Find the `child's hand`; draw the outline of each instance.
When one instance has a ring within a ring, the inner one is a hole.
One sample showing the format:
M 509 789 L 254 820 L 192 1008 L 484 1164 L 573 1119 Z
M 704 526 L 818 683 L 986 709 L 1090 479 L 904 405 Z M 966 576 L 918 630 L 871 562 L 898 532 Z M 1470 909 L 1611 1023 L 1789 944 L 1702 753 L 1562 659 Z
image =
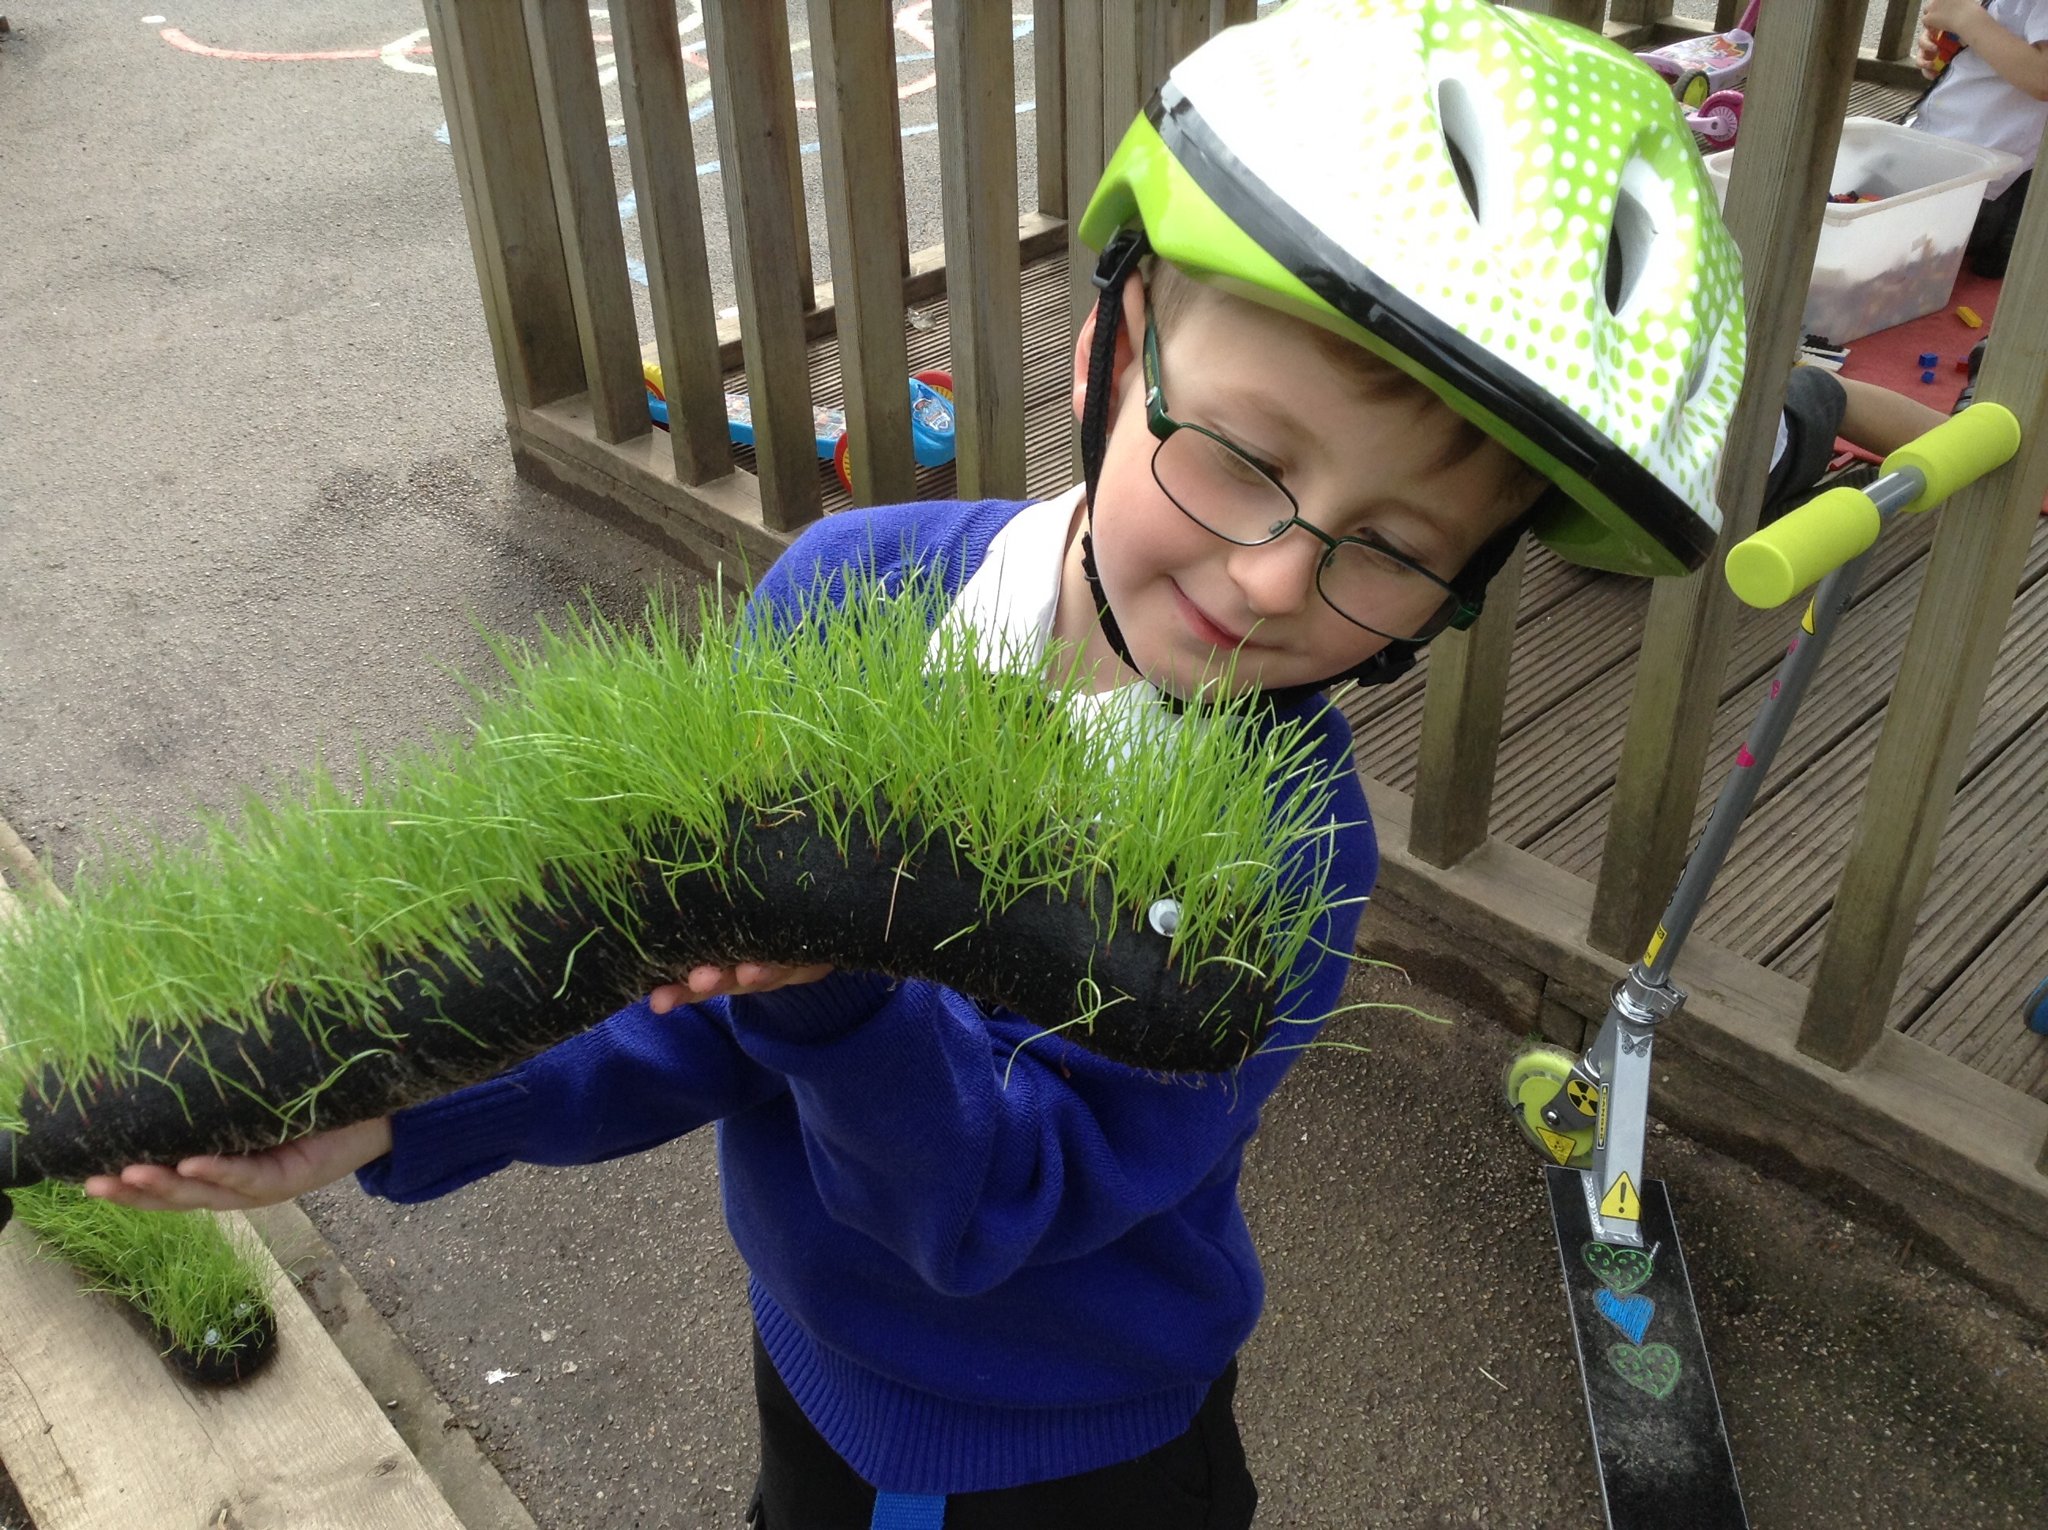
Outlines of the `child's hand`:
M 766 992 L 792 985 L 816 981 L 832 971 L 830 964 L 792 966 L 755 962 L 742 962 L 729 969 L 706 963 L 692 969 L 684 983 L 659 985 L 650 992 L 649 1007 L 657 1015 L 666 1014 L 681 1005 L 713 997 Z
M 1929 79 L 1935 78 L 1941 70 L 1941 62 L 1937 54 L 1938 33 L 1922 29 L 1914 35 L 1911 52 L 1911 60 L 1922 75 Z
M 1921 17 L 1922 35 L 1937 37 L 1943 32 L 1953 32 L 1966 41 L 1978 20 L 1982 19 L 1982 6 L 1979 0 L 1925 0 Z
M 378 1118 L 299 1138 L 263 1152 L 241 1156 L 207 1155 L 189 1157 L 174 1166 L 131 1164 L 116 1174 L 87 1177 L 83 1186 L 86 1194 L 136 1209 L 244 1211 L 281 1202 L 339 1179 L 390 1151 L 392 1139 L 389 1117 Z

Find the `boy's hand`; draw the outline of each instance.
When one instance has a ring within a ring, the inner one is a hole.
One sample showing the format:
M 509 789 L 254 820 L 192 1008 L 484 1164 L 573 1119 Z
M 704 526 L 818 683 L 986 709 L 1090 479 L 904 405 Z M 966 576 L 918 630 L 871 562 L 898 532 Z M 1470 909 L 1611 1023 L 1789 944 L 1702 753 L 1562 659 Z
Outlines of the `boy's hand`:
M 655 1015 L 663 1015 L 684 1004 L 714 997 L 766 992 L 823 978 L 833 970 L 829 964 L 793 966 L 744 961 L 728 969 L 709 963 L 693 968 L 683 983 L 659 985 L 649 995 L 649 1007 Z
M 189 1157 L 172 1166 L 129 1164 L 116 1175 L 97 1175 L 85 1179 L 83 1189 L 89 1195 L 136 1209 L 245 1211 L 282 1202 L 340 1178 L 390 1151 L 392 1139 L 389 1117 L 378 1118 L 299 1138 L 263 1152 L 240 1156 L 206 1155 Z

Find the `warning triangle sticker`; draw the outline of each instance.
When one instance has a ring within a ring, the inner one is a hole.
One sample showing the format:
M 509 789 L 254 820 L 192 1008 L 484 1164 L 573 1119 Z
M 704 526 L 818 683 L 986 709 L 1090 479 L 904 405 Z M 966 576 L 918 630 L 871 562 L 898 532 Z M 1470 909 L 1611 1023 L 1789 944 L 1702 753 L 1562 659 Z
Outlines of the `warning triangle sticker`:
M 1601 1216 L 1634 1222 L 1640 1219 L 1640 1198 L 1627 1173 L 1623 1171 L 1610 1186 L 1601 1199 L 1599 1209 Z

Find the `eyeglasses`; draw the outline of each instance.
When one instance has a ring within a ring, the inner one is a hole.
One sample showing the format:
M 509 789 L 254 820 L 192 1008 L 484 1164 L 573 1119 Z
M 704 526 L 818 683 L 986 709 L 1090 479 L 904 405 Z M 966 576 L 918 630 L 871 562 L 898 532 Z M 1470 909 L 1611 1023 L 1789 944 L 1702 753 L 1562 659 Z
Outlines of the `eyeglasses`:
M 1301 517 L 1298 502 L 1265 464 L 1211 429 L 1169 417 L 1162 391 L 1156 329 L 1148 311 L 1142 350 L 1147 426 L 1156 440 L 1151 473 L 1162 492 L 1193 522 L 1222 539 L 1239 546 L 1265 546 L 1297 526 L 1326 546 L 1315 575 L 1319 597 L 1336 613 L 1357 626 L 1391 640 L 1423 642 L 1450 626 L 1470 624 L 1478 610 L 1442 579 L 1370 535 L 1334 538 Z

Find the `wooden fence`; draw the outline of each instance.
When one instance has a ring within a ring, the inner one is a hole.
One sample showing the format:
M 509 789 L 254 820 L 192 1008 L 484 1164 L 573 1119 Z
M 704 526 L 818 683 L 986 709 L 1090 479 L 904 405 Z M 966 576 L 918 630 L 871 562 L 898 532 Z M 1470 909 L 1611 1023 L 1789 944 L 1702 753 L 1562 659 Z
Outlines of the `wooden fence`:
M 958 419 L 958 494 L 1021 495 L 1026 487 L 1020 270 L 1066 246 L 1075 316 L 1085 311 L 1090 254 L 1065 237 L 1109 151 L 1169 63 L 1220 25 L 1250 17 L 1255 0 L 1035 0 L 1032 49 L 1038 149 L 1036 185 L 1018 185 L 1011 5 L 939 0 L 929 10 L 937 79 L 944 249 L 908 251 L 892 6 L 880 0 L 808 0 L 830 273 L 811 272 L 787 16 L 781 0 L 701 0 L 738 304 L 737 326 L 716 319 L 675 6 L 668 0 L 612 0 L 609 25 L 671 431 L 650 431 L 595 45 L 582 9 L 534 0 L 427 0 L 426 7 L 515 457 L 524 470 L 649 529 L 703 566 L 758 570 L 822 508 L 810 415 L 810 342 L 836 334 L 857 503 L 909 498 L 913 483 L 905 386 L 907 306 L 946 293 Z M 1814 984 L 1754 1027 L 1715 1023 L 1713 995 L 1694 1005 L 1702 1049 L 1780 1080 L 1781 1090 L 1873 1140 L 1913 1117 L 1898 1143 L 1956 1195 L 2023 1221 L 2048 1249 L 2048 1108 L 1993 1108 L 1967 1085 L 1923 1121 L 1909 1095 L 1925 1061 L 1885 1020 L 2048 476 L 2048 440 L 2038 430 L 2048 383 L 2048 217 L 2034 208 L 2022 229 L 1980 395 L 2007 403 L 2030 428 L 2019 459 L 1957 498 L 1945 513 Z M 1388 885 L 1579 986 L 1641 949 L 1686 853 L 1733 613 L 1717 556 L 1705 574 L 1660 583 L 1652 602 L 1597 882 L 1564 894 L 1487 835 L 1520 563 L 1510 566 L 1480 625 L 1434 646 L 1414 800 L 1387 807 Z M 1747 260 L 1751 382 L 1730 434 L 1722 547 L 1753 529 L 1851 78 L 1901 81 L 1918 0 L 1888 0 L 1875 50 L 1861 50 L 1862 7 L 1830 0 L 1769 0 L 1725 209 Z M 1531 0 L 1525 7 L 1605 29 L 1632 46 L 1704 29 L 1650 0 Z M 753 472 L 735 468 L 721 386 L 743 360 L 757 431 Z M 2032 1137 L 1979 1151 L 1940 1144 L 1968 1116 Z M 1733 25 L 1741 0 L 1719 0 L 1716 27 Z

